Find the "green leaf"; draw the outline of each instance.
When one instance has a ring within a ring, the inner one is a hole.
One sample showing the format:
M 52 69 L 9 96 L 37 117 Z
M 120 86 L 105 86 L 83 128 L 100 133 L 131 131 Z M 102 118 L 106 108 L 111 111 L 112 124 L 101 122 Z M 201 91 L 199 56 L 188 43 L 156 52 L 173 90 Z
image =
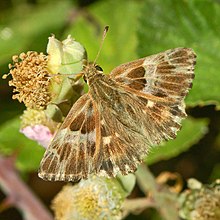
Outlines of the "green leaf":
M 220 42 L 219 38 L 220 34 L 220 28 L 219 24 L 220 16 L 220 4 L 212 0 L 167 0 L 163 1 L 157 0 L 146 0 L 140 16 L 140 22 L 138 34 L 139 40 L 139 45 L 138 52 L 140 56 L 144 56 L 156 53 L 168 49 L 178 47 L 190 47 L 194 49 L 197 55 L 197 63 L 195 71 L 196 76 L 194 82 L 193 88 L 187 98 L 186 103 L 191 106 L 200 105 L 205 105 L 213 103 L 220 106 L 220 76 L 219 72 L 220 48 Z
M 0 55 L 0 65 L 5 63 L 14 55 L 21 52 L 25 52 L 28 50 L 42 50 L 42 46 L 44 45 L 44 53 L 46 49 L 46 44 L 49 36 L 53 33 L 62 28 L 66 20 L 66 16 L 68 12 L 70 5 L 70 1 L 65 0 L 58 2 L 57 0 L 55 5 L 53 1 L 47 4 L 39 5 L 35 7 L 31 7 L 31 5 L 20 4 L 15 6 L 14 10 L 9 10 L 7 15 L 5 12 L 5 18 L 8 18 L 2 26 L 1 34 L 7 32 L 1 36 L 0 47 L 1 54 Z
M 0 130 L 0 153 L 7 156 L 14 154 L 16 155 L 16 167 L 21 171 L 32 171 L 37 169 L 44 152 L 44 149 L 35 142 L 27 138 L 22 134 L 19 132 L 20 126 L 20 119 L 17 117 L 1 125 Z
M 100 1 L 99 4 L 94 4 L 88 9 L 87 16 L 79 16 L 75 21 L 74 25 L 67 30 L 66 35 L 70 34 L 79 42 L 86 48 L 88 55 L 89 60 L 93 61 L 95 58 L 99 49 L 102 35 L 105 26 L 108 25 L 109 29 L 107 36 L 104 42 L 103 47 L 97 62 L 99 63 L 104 70 L 105 73 L 109 73 L 112 69 L 122 63 L 130 61 L 137 58 L 136 51 L 137 42 L 136 33 L 136 29 L 138 21 L 138 16 L 142 5 L 141 2 L 133 1 L 129 0 L 129 1 L 118 0 L 120 1 L 106 0 L 108 1 Z M 92 18 L 89 21 L 88 16 Z
M 184 120 L 182 124 L 183 124 L 182 128 L 178 133 L 176 139 L 168 141 L 160 146 L 159 146 L 152 148 L 148 156 L 147 156 L 145 161 L 149 164 L 149 165 L 162 160 L 167 160 L 178 155 L 183 152 L 188 150 L 192 145 L 198 142 L 207 132 L 208 128 L 207 129 L 208 121 L 209 120 L 203 119 L 197 119 L 189 118 L 188 116 L 188 118 Z

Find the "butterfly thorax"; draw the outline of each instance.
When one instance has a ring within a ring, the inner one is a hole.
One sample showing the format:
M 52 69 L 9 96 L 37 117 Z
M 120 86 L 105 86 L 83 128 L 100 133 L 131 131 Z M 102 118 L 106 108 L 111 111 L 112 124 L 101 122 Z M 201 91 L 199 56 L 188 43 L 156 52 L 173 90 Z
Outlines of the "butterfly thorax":
M 118 98 L 116 98 L 120 96 L 120 90 L 117 85 L 115 81 L 110 78 L 109 75 L 105 75 L 101 67 L 94 63 L 90 63 L 85 66 L 83 71 L 84 75 L 84 79 L 89 86 L 89 93 L 94 101 L 98 104 L 105 103 L 112 109 L 117 108 L 118 110 L 118 106 L 117 104 Z
M 84 80 L 88 83 L 86 84 L 91 85 L 96 79 L 97 78 L 101 77 L 102 75 L 103 77 L 103 72 L 102 68 L 98 65 L 94 63 L 90 63 L 84 67 L 83 71 L 84 75 Z

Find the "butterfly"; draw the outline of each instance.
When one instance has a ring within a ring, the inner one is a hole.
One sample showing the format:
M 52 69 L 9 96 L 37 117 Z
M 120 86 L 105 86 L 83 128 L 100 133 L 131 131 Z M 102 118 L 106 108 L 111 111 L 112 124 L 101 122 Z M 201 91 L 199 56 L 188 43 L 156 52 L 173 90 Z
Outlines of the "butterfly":
M 87 63 L 83 70 L 83 76 L 89 87 L 88 93 L 83 95 L 75 102 L 61 126 L 56 133 L 45 153 L 41 162 L 38 175 L 45 180 L 56 181 L 77 181 L 83 178 L 87 178 L 91 174 L 96 174 L 102 176 L 113 177 L 120 173 L 124 175 L 135 171 L 138 165 L 147 154 L 151 146 L 160 144 L 162 141 L 175 138 L 177 132 L 181 127 L 180 123 L 182 119 L 186 117 L 184 99 L 192 86 L 192 82 L 194 77 L 194 68 L 196 61 L 196 56 L 193 50 L 189 48 L 175 48 L 130 62 L 121 65 L 112 70 L 111 74 L 105 75 L 101 67 L 94 63 Z

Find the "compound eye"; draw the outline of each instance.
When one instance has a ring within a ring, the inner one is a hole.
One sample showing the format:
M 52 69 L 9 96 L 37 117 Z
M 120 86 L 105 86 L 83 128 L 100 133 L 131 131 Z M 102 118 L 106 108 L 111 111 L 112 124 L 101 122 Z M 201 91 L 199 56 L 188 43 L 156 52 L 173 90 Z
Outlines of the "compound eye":
M 103 71 L 103 69 L 98 65 L 95 66 L 96 70 L 101 71 Z
M 87 79 L 86 79 L 85 75 L 83 75 L 83 79 L 85 83 L 87 83 Z

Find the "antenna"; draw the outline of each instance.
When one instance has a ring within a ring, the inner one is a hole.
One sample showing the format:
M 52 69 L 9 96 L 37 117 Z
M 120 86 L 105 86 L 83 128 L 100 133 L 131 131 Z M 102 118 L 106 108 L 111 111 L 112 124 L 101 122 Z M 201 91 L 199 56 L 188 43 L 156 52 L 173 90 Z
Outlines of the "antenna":
M 107 34 L 109 27 L 110 26 L 105 26 L 102 37 L 100 44 L 100 46 L 98 52 L 94 61 L 95 64 L 97 60 L 101 51 L 103 44 Z

